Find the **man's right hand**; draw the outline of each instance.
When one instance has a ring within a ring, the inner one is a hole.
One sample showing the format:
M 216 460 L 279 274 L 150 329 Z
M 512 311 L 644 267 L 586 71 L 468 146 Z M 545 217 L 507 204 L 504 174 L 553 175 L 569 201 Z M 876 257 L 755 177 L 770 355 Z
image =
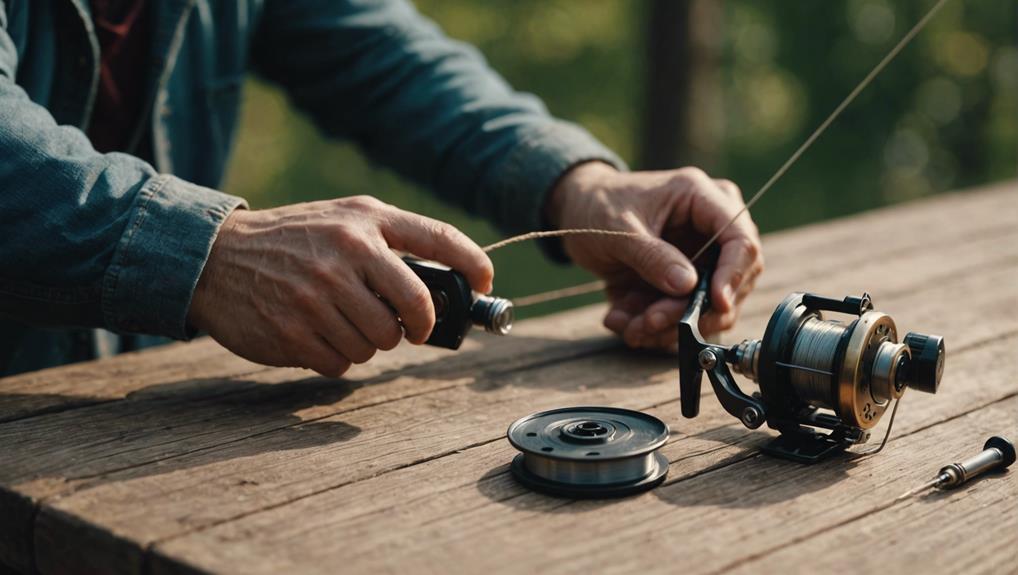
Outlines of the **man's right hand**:
M 401 251 L 446 264 L 462 273 L 477 292 L 491 292 L 494 267 L 480 247 L 451 225 L 395 208 L 366 195 L 348 198 L 300 204 L 259 211 L 235 210 L 223 224 L 195 290 L 187 320 L 233 352 L 255 362 L 278 366 L 307 367 L 332 378 L 341 375 L 354 363 L 367 362 L 378 349 L 390 350 L 405 336 L 412 343 L 421 344 L 429 337 L 436 318 L 428 288 L 393 250 Z

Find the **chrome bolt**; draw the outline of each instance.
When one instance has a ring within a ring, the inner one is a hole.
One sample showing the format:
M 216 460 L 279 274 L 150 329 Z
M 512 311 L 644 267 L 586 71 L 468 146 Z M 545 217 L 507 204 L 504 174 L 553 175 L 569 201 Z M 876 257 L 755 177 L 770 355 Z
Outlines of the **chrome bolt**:
M 703 349 L 698 356 L 698 360 L 700 367 L 707 370 L 713 369 L 717 363 L 717 356 L 709 349 Z
M 756 407 L 746 407 L 743 412 L 741 419 L 745 426 L 751 429 L 757 428 L 761 423 L 762 414 Z

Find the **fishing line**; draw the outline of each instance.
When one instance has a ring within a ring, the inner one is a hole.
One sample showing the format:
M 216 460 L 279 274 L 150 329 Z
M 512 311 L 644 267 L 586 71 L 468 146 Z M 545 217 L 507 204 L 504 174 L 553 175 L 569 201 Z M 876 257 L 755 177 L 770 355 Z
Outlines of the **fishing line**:
M 888 442 L 902 397 L 898 397 L 895 401 L 883 439 L 878 446 L 861 452 L 857 452 L 852 454 L 857 458 L 872 456 L 882 451 Z
M 858 96 L 913 39 L 949 0 L 938 0 L 934 6 L 915 24 L 794 152 L 735 215 L 706 241 L 702 247 L 689 259 L 695 263 L 705 252 L 715 244 L 719 237 L 743 215 L 749 211 L 799 159 Z M 484 252 L 490 252 L 509 245 L 534 239 L 575 235 L 598 235 L 628 237 L 641 237 L 640 233 L 611 230 L 587 229 L 564 229 L 558 230 L 532 232 L 508 238 L 484 247 Z M 591 282 L 575 286 L 531 295 L 520 298 L 514 302 L 517 306 L 532 305 L 598 291 L 604 286 L 603 282 Z

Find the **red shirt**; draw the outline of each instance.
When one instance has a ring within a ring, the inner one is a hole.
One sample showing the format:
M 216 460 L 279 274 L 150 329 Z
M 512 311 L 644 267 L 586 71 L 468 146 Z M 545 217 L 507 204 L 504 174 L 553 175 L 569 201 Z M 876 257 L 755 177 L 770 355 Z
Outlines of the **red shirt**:
M 92 15 L 100 47 L 100 82 L 94 108 L 87 133 L 95 148 L 102 152 L 123 151 L 130 145 L 130 141 L 145 109 L 146 88 L 151 48 L 151 11 L 147 0 L 91 0 Z

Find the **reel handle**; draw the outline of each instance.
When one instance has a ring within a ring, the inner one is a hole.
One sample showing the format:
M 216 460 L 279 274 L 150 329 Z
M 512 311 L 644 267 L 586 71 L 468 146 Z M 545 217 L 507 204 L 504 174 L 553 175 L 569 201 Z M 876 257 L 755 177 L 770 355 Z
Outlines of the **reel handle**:
M 742 392 L 736 383 L 726 363 L 729 354 L 726 348 L 706 342 L 700 334 L 698 324 L 703 312 L 710 308 L 709 288 L 713 269 L 700 270 L 698 285 L 691 295 L 689 304 L 678 326 L 678 356 L 680 383 L 680 403 L 683 416 L 691 419 L 698 415 L 703 374 L 705 370 L 715 393 L 725 410 L 742 421 L 745 426 L 751 429 L 759 427 L 766 420 L 766 411 L 762 402 Z
M 678 350 L 680 385 L 680 400 L 682 415 L 687 418 L 693 418 L 698 415 L 703 371 L 699 363 L 698 355 L 707 345 L 700 334 L 698 324 L 703 311 L 709 304 L 709 290 L 710 274 L 700 273 L 698 285 L 691 295 L 688 306 L 678 325 Z

